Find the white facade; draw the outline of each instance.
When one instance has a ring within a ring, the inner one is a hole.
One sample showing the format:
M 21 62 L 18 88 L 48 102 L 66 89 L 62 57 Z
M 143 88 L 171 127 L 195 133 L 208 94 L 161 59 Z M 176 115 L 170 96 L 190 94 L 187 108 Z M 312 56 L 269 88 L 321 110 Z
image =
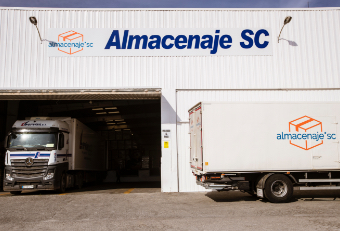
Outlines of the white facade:
M 162 129 L 171 129 L 172 135 L 169 149 L 163 149 L 162 158 L 162 191 L 168 192 L 204 190 L 195 184 L 189 167 L 188 117 L 187 110 L 200 101 L 340 101 L 340 46 L 339 42 L 340 28 L 340 8 L 271 9 L 72 9 L 0 8 L 0 91 L 20 89 L 81 89 L 158 88 L 162 90 Z M 198 28 L 271 28 L 273 56 L 198 56 L 174 57 L 48 57 L 46 41 L 41 44 L 36 28 L 27 19 L 34 15 L 38 20 L 38 25 L 42 38 L 46 38 L 48 28 Z M 280 44 L 277 39 L 286 16 L 292 16 L 292 20 L 282 31 Z

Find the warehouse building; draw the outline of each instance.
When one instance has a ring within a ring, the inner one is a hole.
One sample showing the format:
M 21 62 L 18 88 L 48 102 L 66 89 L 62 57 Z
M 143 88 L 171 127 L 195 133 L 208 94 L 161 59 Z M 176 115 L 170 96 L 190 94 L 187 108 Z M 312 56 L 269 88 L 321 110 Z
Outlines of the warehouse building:
M 340 101 L 340 8 L 276 9 L 64 9 L 30 8 L 0 8 L 0 139 L 2 141 L 15 120 L 34 116 L 51 117 L 69 116 L 78 119 L 100 134 L 107 153 L 108 181 L 114 181 L 117 169 L 122 173 L 122 180 L 133 182 L 161 181 L 162 192 L 205 191 L 202 187 L 196 185 L 190 169 L 189 146 L 189 127 L 188 110 L 199 101 Z

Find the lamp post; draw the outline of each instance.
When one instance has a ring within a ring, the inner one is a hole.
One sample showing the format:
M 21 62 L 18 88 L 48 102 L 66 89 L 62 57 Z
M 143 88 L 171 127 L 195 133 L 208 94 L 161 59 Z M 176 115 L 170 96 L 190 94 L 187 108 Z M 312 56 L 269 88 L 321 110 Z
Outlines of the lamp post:
M 42 43 L 42 40 L 39 30 L 37 26 L 37 20 L 34 16 L 30 16 L 32 17 L 29 17 L 30 22 L 34 25 L 35 25 L 39 35 L 41 41 Z
M 278 39 L 278 44 L 279 42 L 280 36 L 283 29 L 285 25 L 289 23 L 291 21 L 292 17 L 291 16 L 287 16 L 284 21 L 284 24 L 280 32 Z

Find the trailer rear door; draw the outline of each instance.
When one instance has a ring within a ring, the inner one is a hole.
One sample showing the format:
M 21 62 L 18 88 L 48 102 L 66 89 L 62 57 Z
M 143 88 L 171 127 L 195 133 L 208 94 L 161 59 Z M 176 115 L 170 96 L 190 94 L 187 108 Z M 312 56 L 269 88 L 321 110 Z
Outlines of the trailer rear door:
M 191 168 L 202 170 L 203 168 L 203 157 L 202 136 L 202 121 L 201 104 L 199 104 L 192 108 L 189 112 L 190 134 L 190 156 Z

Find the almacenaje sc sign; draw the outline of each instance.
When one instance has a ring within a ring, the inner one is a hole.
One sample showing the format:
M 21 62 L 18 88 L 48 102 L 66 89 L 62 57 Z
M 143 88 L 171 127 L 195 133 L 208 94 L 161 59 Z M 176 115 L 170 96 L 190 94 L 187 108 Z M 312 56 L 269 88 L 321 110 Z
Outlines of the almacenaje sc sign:
M 273 50 L 272 46 L 273 40 L 270 28 L 214 28 L 194 29 L 190 28 L 186 29 L 100 29 L 66 28 L 57 29 L 48 29 L 48 56 L 52 57 L 59 56 L 69 57 L 72 56 L 216 56 L 239 55 L 273 55 Z

